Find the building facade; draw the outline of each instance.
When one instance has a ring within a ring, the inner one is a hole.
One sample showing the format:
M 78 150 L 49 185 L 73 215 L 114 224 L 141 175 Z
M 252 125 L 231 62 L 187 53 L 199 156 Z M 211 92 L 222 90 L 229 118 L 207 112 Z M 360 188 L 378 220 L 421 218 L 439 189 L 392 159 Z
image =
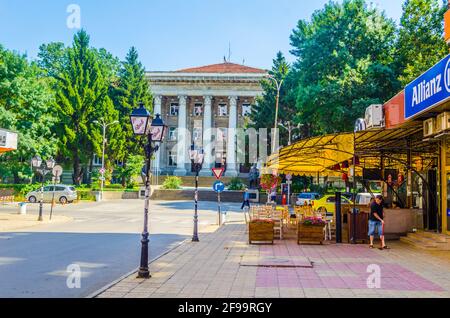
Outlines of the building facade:
M 148 72 L 147 76 L 154 96 L 154 114 L 160 114 L 169 128 L 167 137 L 156 157 L 153 168 L 155 173 L 163 175 L 171 175 L 184 176 L 193 174 L 189 153 L 192 146 L 198 149 L 203 149 L 205 154 L 205 161 L 201 172 L 201 176 L 211 176 L 213 167 L 225 167 L 227 176 L 237 176 L 247 173 L 248 167 L 237 162 L 236 135 L 236 129 L 244 128 L 256 97 L 261 95 L 263 91 L 259 82 L 268 74 L 265 70 L 250 67 L 226 62 L 221 64 L 217 64 L 171 72 Z

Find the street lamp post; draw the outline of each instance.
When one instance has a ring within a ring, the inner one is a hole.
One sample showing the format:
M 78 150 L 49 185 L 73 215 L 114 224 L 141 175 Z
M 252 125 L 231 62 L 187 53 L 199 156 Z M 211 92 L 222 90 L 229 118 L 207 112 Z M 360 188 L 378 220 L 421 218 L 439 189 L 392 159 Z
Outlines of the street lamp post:
M 103 200 L 103 193 L 105 178 L 105 151 L 107 139 L 106 138 L 106 132 L 108 127 L 115 124 L 119 123 L 119 121 L 114 121 L 110 123 L 106 123 L 104 119 L 105 118 L 101 118 L 99 122 L 97 119 L 94 123 L 99 125 L 102 127 L 103 131 L 102 152 L 102 158 L 101 179 L 101 200 Z
M 286 124 L 280 123 L 279 125 L 288 131 L 289 135 L 288 145 L 290 146 L 292 143 L 292 133 L 295 129 L 299 129 L 304 125 L 300 124 L 296 125 L 298 126 L 292 126 L 290 121 L 287 121 Z
M 190 157 L 195 173 L 196 173 L 195 178 L 195 192 L 194 199 L 195 203 L 194 224 L 194 229 L 192 241 L 195 242 L 199 242 L 198 231 L 198 185 L 199 173 L 202 169 L 203 164 L 204 160 L 204 153 L 203 149 L 197 150 L 196 151 L 195 146 L 196 145 L 192 144 L 190 152 Z
M 276 101 L 275 118 L 275 122 L 274 126 L 275 132 L 275 136 L 273 136 L 272 147 L 272 153 L 275 153 L 276 148 L 275 150 L 276 141 L 275 143 L 277 129 L 278 127 L 278 121 L 279 105 L 280 93 L 282 85 L 283 85 L 284 79 L 279 80 L 272 75 L 269 75 L 268 78 L 272 80 L 275 83 L 277 91 Z
M 54 159 L 50 158 L 45 161 L 44 161 L 39 157 L 41 156 L 36 156 L 32 158 L 31 162 L 32 166 L 42 177 L 41 197 L 40 198 L 39 214 L 38 221 L 43 221 L 43 203 L 44 197 L 43 199 L 44 194 L 45 176 L 54 168 L 56 163 Z
M 150 278 L 151 276 L 149 271 L 148 260 L 149 241 L 148 222 L 149 205 L 150 195 L 151 159 L 154 153 L 159 150 L 159 145 L 164 139 L 167 129 L 159 114 L 151 121 L 151 115 L 144 106 L 142 102 L 139 108 L 134 110 L 130 116 L 133 132 L 137 136 L 147 136 L 147 142 L 145 146 L 146 163 L 145 176 L 145 197 L 144 220 L 144 226 L 141 243 L 141 255 L 140 266 L 138 274 L 138 278 Z

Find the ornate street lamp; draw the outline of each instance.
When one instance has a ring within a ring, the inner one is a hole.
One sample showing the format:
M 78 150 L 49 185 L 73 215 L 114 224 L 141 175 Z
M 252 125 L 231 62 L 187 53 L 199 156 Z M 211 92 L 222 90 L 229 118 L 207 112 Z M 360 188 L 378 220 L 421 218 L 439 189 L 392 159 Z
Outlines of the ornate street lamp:
M 150 278 L 151 276 L 149 271 L 148 260 L 149 239 L 148 226 L 149 201 L 150 197 L 150 179 L 151 159 L 154 153 L 159 150 L 159 144 L 163 141 L 167 131 L 167 127 L 158 113 L 152 121 L 152 117 L 143 104 L 144 103 L 140 103 L 140 107 L 134 110 L 130 116 L 133 132 L 137 136 L 147 136 L 147 143 L 145 146 L 146 164 L 145 169 L 145 198 L 144 221 L 144 229 L 142 234 L 141 247 L 141 257 L 140 266 L 138 274 L 138 278 Z
M 52 158 L 47 159 L 44 163 L 40 156 L 36 156 L 31 159 L 32 166 L 42 177 L 41 197 L 40 200 L 39 214 L 38 221 L 43 221 L 43 203 L 44 197 L 43 199 L 44 193 L 45 177 L 48 173 L 52 171 L 56 164 L 55 160 Z
M 204 153 L 203 149 L 197 150 L 199 149 L 195 149 L 195 145 L 193 144 L 192 144 L 190 152 L 190 157 L 194 171 L 195 171 L 195 192 L 194 199 L 195 203 L 194 226 L 194 231 L 192 241 L 195 242 L 199 242 L 198 233 L 198 185 L 199 173 L 202 169 L 202 168 L 204 161 Z

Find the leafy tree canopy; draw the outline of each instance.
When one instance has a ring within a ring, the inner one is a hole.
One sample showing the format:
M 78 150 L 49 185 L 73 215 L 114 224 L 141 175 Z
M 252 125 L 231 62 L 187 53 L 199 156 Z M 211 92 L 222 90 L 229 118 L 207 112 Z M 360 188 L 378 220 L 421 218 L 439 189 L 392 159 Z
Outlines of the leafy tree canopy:
M 297 27 L 291 36 L 292 52 L 298 58 L 294 66 L 297 84 L 296 93 L 296 103 L 299 120 L 309 128 L 309 134 L 317 134 L 351 130 L 355 121 L 363 113 L 365 108 L 372 103 L 381 103 L 393 95 L 399 88 L 395 73 L 392 67 L 396 28 L 394 22 L 377 9 L 368 7 L 364 0 L 346 0 L 341 3 L 331 2 L 325 5 L 324 9 L 316 11 L 310 21 L 300 20 Z

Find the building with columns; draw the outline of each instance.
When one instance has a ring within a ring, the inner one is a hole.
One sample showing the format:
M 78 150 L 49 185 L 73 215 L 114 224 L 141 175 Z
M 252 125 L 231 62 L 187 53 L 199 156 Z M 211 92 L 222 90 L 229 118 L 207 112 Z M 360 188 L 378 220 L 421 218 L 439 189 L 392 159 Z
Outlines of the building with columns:
M 193 145 L 198 149 L 202 148 L 205 152 L 205 161 L 201 176 L 211 176 L 213 167 L 225 167 L 227 176 L 235 176 L 246 174 L 248 167 L 237 162 L 236 135 L 236 128 L 244 128 L 256 97 L 263 93 L 260 83 L 261 79 L 267 75 L 266 70 L 226 62 L 225 63 L 181 70 L 173 72 L 148 72 L 147 76 L 154 96 L 154 114 L 160 114 L 169 128 L 168 136 L 156 156 L 153 169 L 159 174 L 185 176 L 193 173 L 189 156 L 189 151 Z

